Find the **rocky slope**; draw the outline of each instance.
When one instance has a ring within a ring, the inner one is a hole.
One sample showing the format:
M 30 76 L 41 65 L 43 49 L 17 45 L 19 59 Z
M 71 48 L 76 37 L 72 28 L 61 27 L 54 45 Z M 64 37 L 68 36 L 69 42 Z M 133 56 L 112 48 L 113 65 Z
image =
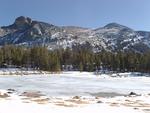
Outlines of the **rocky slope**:
M 50 24 L 38 21 L 35 21 L 27 17 L 22 16 L 17 18 L 13 24 L 9 26 L 5 26 L 0 28 L 0 45 L 10 44 L 21 45 L 29 47 L 36 45 L 41 45 L 45 46 L 49 49 L 53 50 L 54 49 L 65 48 L 69 47 L 70 48 L 80 46 L 85 47 L 89 47 L 95 52 L 102 51 L 100 50 L 105 50 L 113 52 L 118 51 L 125 51 L 146 52 L 150 50 L 150 32 L 142 31 L 135 31 L 132 29 L 122 25 L 115 23 L 111 23 L 103 27 L 95 29 L 84 28 L 80 27 L 70 26 L 57 26 Z

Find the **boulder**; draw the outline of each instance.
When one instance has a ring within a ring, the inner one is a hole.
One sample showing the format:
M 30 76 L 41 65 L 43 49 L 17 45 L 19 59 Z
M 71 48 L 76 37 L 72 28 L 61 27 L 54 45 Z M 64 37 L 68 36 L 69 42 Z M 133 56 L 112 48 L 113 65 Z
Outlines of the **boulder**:
M 140 96 L 140 95 L 134 92 L 130 92 L 129 95 L 130 96 Z

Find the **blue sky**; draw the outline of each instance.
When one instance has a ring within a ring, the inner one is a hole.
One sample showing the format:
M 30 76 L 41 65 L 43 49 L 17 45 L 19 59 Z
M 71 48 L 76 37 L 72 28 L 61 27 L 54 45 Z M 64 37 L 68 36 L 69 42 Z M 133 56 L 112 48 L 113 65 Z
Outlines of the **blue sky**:
M 100 27 L 112 22 L 114 22 L 122 24 L 130 27 L 136 30 L 145 30 L 150 31 L 150 0 L 0 0 L 0 26 L 12 24 L 17 16 L 27 16 L 33 18 L 34 20 L 38 20 L 61 26 L 64 25 L 72 25 L 85 27 L 94 28 Z

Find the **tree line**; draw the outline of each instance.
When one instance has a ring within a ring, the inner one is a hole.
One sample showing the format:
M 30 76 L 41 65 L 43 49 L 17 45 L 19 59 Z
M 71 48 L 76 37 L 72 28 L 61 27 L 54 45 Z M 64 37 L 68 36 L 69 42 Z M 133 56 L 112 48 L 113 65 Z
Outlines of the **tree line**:
M 70 48 L 55 50 L 49 50 L 45 47 L 37 46 L 29 48 L 25 47 L 10 45 L 6 45 L 0 48 L 0 65 L 1 67 L 8 66 L 12 66 L 30 68 L 42 70 L 55 72 L 56 71 L 68 70 L 89 71 L 97 71 L 104 70 L 120 72 L 125 72 L 129 71 L 134 72 L 134 71 L 141 72 L 150 72 L 150 52 L 145 53 L 143 54 L 132 52 L 119 52 L 115 53 L 104 51 L 99 52 L 95 53 L 91 50 L 87 48 L 83 48 L 77 47 L 74 49 L 68 49 Z

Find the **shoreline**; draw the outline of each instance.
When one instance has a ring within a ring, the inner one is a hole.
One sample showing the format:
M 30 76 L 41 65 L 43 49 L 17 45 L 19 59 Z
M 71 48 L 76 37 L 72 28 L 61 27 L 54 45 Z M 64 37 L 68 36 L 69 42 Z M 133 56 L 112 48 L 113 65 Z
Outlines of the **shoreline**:
M 65 111 L 65 113 L 73 112 L 74 113 L 86 113 L 91 111 L 92 112 L 97 113 L 106 111 L 104 112 L 107 113 L 116 113 L 117 111 L 121 111 L 118 113 L 149 113 L 150 109 L 150 95 L 132 96 L 119 96 L 111 97 L 107 98 L 99 96 L 81 97 L 82 96 L 66 97 L 47 97 L 49 96 L 41 95 L 38 91 L 36 92 L 25 92 L 21 95 L 17 95 L 13 89 L 8 89 L 10 90 L 0 90 L 0 106 L 1 106 L 0 110 L 6 113 L 12 112 L 12 111 L 16 113 L 24 113 L 26 112 L 31 113 L 34 111 L 35 113 L 35 111 L 39 113 L 47 113 L 51 112 L 56 113 L 62 113 L 62 111 Z M 6 109 L 6 106 L 12 106 L 8 109 Z M 3 98 L 2 96 L 3 94 Z M 5 94 L 5 98 L 4 96 Z
M 117 73 L 100 73 L 98 74 L 94 72 L 88 72 L 72 71 L 68 71 L 52 72 L 39 70 L 29 69 L 13 68 L 0 68 L 0 76 L 23 76 L 38 75 L 45 75 L 49 76 L 54 75 L 60 75 L 67 76 L 69 75 L 71 77 L 97 77 L 108 78 L 110 77 L 115 78 L 130 77 L 136 77 L 134 76 L 139 77 L 150 77 L 150 76 L 147 72 L 145 75 L 146 76 L 144 76 L 144 72 L 143 74 L 139 72 L 127 72 L 121 73 L 123 72 Z

